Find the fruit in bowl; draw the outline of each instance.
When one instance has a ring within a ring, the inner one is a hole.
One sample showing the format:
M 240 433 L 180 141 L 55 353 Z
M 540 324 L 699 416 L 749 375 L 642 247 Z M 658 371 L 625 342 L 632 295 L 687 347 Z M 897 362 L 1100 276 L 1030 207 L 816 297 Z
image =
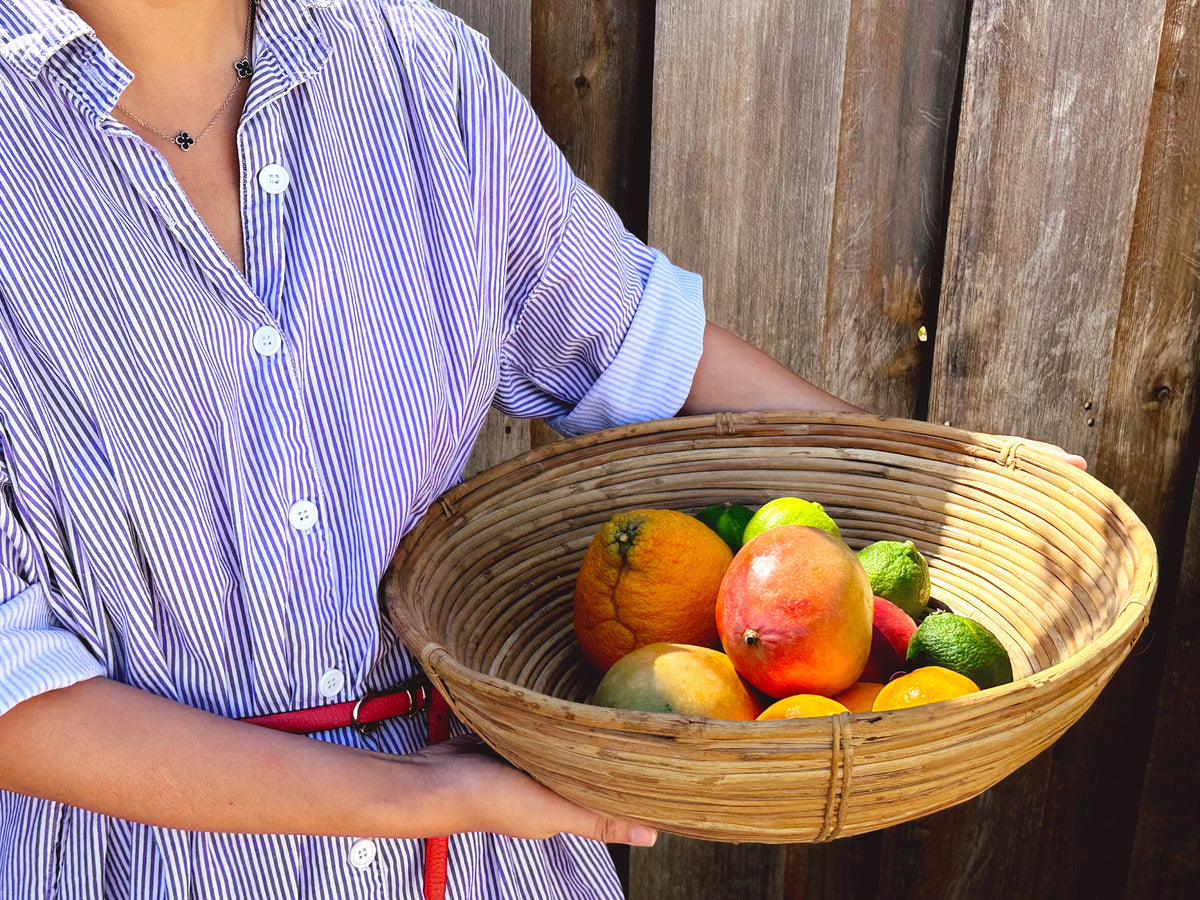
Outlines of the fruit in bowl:
M 662 642 L 644 646 L 622 657 L 607 672 L 596 689 L 593 702 L 597 706 L 735 720 L 753 720 L 759 715 L 762 706 L 739 677 L 726 655 L 714 649 L 683 644 Z
M 872 641 L 873 596 L 867 576 L 855 553 L 839 538 L 822 529 L 799 525 L 781 525 L 765 531 L 748 541 L 734 557 L 722 579 L 716 602 L 716 622 L 722 645 L 740 674 L 762 692 L 777 699 L 802 694 L 834 695 L 859 680 L 869 655 Z
M 673 642 L 718 647 L 714 613 L 717 591 L 733 553 L 717 534 L 694 517 L 675 510 L 641 509 L 615 514 L 599 528 L 584 555 L 576 581 L 574 600 L 574 630 L 583 653 L 594 668 L 605 673 L 616 661 L 628 653 L 652 643 Z
M 861 681 L 872 683 L 887 683 L 893 675 L 907 669 L 907 653 L 910 642 L 917 629 L 917 624 L 908 614 L 894 604 L 876 595 L 873 599 L 873 619 L 871 648 L 866 666 L 860 676 Z

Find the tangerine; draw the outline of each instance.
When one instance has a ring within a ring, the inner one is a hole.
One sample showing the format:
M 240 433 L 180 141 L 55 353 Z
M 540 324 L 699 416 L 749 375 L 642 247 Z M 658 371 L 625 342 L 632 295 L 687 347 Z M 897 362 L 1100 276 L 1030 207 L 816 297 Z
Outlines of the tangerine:
M 850 711 L 846 706 L 836 700 L 817 694 L 799 694 L 776 701 L 769 706 L 758 716 L 758 720 L 804 718 L 834 715 Z
M 584 555 L 576 581 L 574 600 L 574 628 L 581 648 L 592 666 L 605 673 L 618 659 L 639 648 L 654 643 L 669 642 L 718 648 L 714 606 L 722 578 L 733 554 L 720 536 L 694 517 L 674 510 L 640 509 L 616 514 L 598 530 Z
M 873 712 L 874 703 L 877 696 L 883 688 L 883 684 L 864 681 L 859 681 L 835 696 L 833 699 L 845 706 L 850 712 Z
M 877 696 L 873 705 L 873 711 L 903 709 L 953 698 L 980 691 L 979 687 L 967 677 L 940 666 L 925 666 L 894 679 L 884 686 Z

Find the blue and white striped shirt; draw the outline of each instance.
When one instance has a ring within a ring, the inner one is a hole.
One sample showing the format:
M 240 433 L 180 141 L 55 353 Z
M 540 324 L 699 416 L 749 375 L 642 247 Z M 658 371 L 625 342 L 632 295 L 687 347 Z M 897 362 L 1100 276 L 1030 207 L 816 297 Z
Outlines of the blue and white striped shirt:
M 52 0 L 6 0 L 0 6 L 0 683 L 0 713 L 31 696 L 100 674 L 220 715 L 239 717 L 342 701 L 413 675 L 414 666 L 377 605 L 376 585 L 400 537 L 460 475 L 489 404 L 520 416 L 545 416 L 566 433 L 674 414 L 685 397 L 699 356 L 704 320 L 697 281 L 627 234 L 609 208 L 573 176 L 522 98 L 491 62 L 482 38 L 423 0 L 259 0 L 252 83 L 238 132 L 245 255 L 244 277 L 208 233 L 162 157 L 110 114 L 131 76 L 75 15 Z M 351 856 L 352 839 L 200 834 L 139 825 L 0 791 L 0 896 L 6 898 L 419 898 L 422 842 L 375 841 Z M 450 898 L 584 898 L 620 895 L 603 846 L 570 837 L 535 843 L 472 833 L 451 838 Z M 422 722 L 391 722 L 368 739 L 347 728 L 320 738 L 398 754 L 424 744 Z

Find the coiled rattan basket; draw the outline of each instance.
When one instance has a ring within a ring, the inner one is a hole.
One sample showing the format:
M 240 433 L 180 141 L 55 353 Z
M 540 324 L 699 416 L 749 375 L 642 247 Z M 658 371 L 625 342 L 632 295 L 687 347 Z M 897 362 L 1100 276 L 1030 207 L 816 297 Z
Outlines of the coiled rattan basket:
M 1156 582 L 1157 558 L 1149 533 L 1123 502 L 1097 480 L 1017 441 L 910 421 L 874 417 L 757 414 L 681 418 L 616 429 L 552 444 L 489 470 L 450 490 L 404 539 L 381 585 L 381 595 L 400 634 L 463 720 L 506 758 L 551 788 L 585 806 L 680 834 L 720 841 L 814 842 L 883 828 L 940 810 L 977 795 L 1045 749 L 1085 712 L 1128 653 L 1146 623 Z M 767 722 L 730 722 L 598 708 L 584 703 L 595 682 L 575 643 L 572 625 L 573 584 L 581 556 L 597 528 L 617 510 L 649 506 L 693 511 L 726 499 L 754 506 L 784 494 L 802 496 L 823 504 L 853 548 L 880 539 L 913 540 L 931 562 L 934 597 L 993 629 L 1011 653 L 1016 682 L 961 698 L 910 710 Z

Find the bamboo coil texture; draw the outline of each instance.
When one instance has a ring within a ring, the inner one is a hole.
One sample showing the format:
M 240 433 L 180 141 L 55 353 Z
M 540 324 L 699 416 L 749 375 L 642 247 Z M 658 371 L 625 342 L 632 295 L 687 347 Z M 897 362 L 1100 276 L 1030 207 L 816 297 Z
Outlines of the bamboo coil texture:
M 1121 499 L 1096 479 L 1012 438 L 866 415 L 723 414 L 638 424 L 554 443 L 487 470 L 449 491 L 402 541 L 380 585 L 381 600 L 398 631 L 460 718 L 508 760 L 559 793 L 599 812 L 626 817 L 670 832 L 708 840 L 769 843 L 820 842 L 891 826 L 961 803 L 987 789 L 1049 746 L 1085 712 L 1129 652 L 1146 624 L 1157 581 L 1157 556 L 1150 534 Z M 912 540 L 930 562 L 934 597 L 991 628 L 1010 652 L 1016 681 L 974 695 L 906 710 L 763 722 L 734 722 L 606 709 L 585 703 L 596 682 L 575 643 L 572 621 L 573 580 L 594 531 L 618 510 L 659 506 L 691 512 L 724 500 L 755 506 L 788 494 L 822 503 L 855 549 L 877 539 Z

